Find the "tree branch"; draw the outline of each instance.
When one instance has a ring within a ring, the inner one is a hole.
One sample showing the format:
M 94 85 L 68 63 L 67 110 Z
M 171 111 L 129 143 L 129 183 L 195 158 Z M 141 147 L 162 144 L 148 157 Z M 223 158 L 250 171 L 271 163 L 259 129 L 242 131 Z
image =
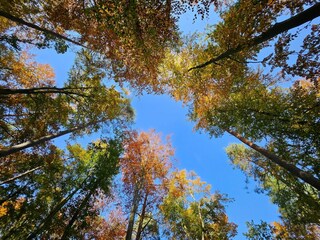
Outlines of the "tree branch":
M 4 95 L 23 94 L 45 94 L 56 93 L 60 93 L 68 95 L 76 95 L 84 97 L 88 97 L 88 96 L 84 94 L 71 91 L 68 90 L 73 89 L 80 89 L 82 90 L 84 88 L 66 88 L 48 87 L 42 87 L 38 88 L 22 89 L 16 89 L 0 88 L 0 95 Z
M 48 29 L 43 28 L 32 23 L 27 22 L 24 20 L 18 17 L 11 15 L 11 14 L 0 10 L 0 16 L 4 17 L 21 25 L 24 25 L 34 29 L 50 35 L 74 44 L 82 47 L 87 48 L 87 47 L 80 43 L 67 37 L 53 31 Z
M 259 146 L 242 136 L 238 133 L 229 129 L 224 130 L 237 138 L 242 142 L 251 148 L 255 150 L 267 158 L 274 163 L 283 168 L 293 175 L 294 176 L 300 179 L 309 184 L 315 188 L 320 191 L 320 180 L 308 172 L 305 171 L 301 169 L 290 163 L 288 163 L 273 153 Z
M 23 143 L 12 146 L 4 149 L 0 149 L 0 158 L 3 157 L 5 157 L 9 155 L 20 151 L 28 148 L 33 147 L 45 142 L 59 137 L 76 131 L 79 130 L 85 129 L 87 127 L 93 124 L 98 123 L 96 122 L 91 122 L 91 123 L 80 125 L 73 128 L 61 131 L 56 133 L 50 134 L 47 135 L 34 140 L 30 140 Z
M 236 53 L 237 53 L 246 48 L 250 48 L 257 45 L 262 43 L 271 39 L 279 34 L 299 26 L 320 16 L 320 3 L 316 3 L 315 5 L 304 11 L 284 21 L 277 23 L 272 26 L 267 30 L 256 37 L 250 40 L 245 44 L 239 44 L 236 48 L 231 48 L 227 50 L 218 56 L 209 60 L 208 61 L 196 66 L 189 69 L 188 71 L 203 68 L 211 64 L 215 63 Z
M 6 184 L 15 180 L 24 176 L 28 175 L 28 174 L 33 172 L 43 167 L 41 166 L 37 166 L 39 167 L 36 167 L 21 174 L 20 174 L 8 179 L 1 182 L 0 181 L 0 185 Z

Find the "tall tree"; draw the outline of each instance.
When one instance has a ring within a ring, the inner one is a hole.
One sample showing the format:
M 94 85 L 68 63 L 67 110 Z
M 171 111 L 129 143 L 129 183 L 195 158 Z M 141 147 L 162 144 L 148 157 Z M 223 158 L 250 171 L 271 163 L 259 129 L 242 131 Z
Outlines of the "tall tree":
M 65 87 L 59 92 L 53 85 L 53 79 L 47 77 L 53 73 L 49 72 L 44 75 L 45 69 L 33 62 L 18 59 L 17 66 L 13 65 L 15 63 L 7 58 L 15 60 L 15 56 L 10 51 L 3 57 L 3 69 L 10 69 L 3 71 L 3 90 L 15 91 L 15 89 L 23 89 L 24 92 L 18 91 L 14 94 L 4 95 L 1 102 L 1 114 L 3 117 L 1 123 L 1 133 L 3 136 L 1 154 L 5 156 L 32 146 L 36 146 L 44 143 L 56 137 L 69 133 L 80 134 L 86 131 L 88 133 L 96 131 L 105 124 L 110 126 L 112 122 L 122 125 L 128 123 L 132 115 L 128 101 L 116 90 L 114 86 L 106 87 L 103 82 L 106 73 L 101 67 L 98 56 L 87 51 L 83 51 L 79 53 L 74 66 L 70 72 L 68 82 L 65 83 Z M 32 91 L 40 92 L 42 94 L 36 94 Z M 29 94 L 25 94 L 26 90 Z
M 0 16 L 14 23 L 7 24 L 0 41 L 17 49 L 22 45 L 30 43 L 40 48 L 49 47 L 53 45 L 58 52 L 65 52 L 70 43 L 82 46 L 100 53 L 109 59 L 108 67 L 112 70 L 113 77 L 120 82 L 129 82 L 138 89 L 152 89 L 160 91 L 156 84 L 157 80 L 158 66 L 164 57 L 165 48 L 173 46 L 178 40 L 177 23 L 178 17 L 188 9 L 196 9 L 202 15 L 207 14 L 211 3 L 218 5 L 220 1 L 204 0 L 197 4 L 192 1 L 168 1 L 164 0 L 142 1 L 128 1 L 124 0 L 118 1 L 93 1 L 83 2 L 76 0 L 60 0 L 56 1 L 48 0 L 37 3 L 32 1 L 26 2 L 16 0 L 0 4 Z
M 266 192 L 270 197 L 272 202 L 278 205 L 282 218 L 286 224 L 300 226 L 308 226 L 310 225 L 319 226 L 320 217 L 316 209 L 320 208 L 320 203 L 317 190 L 302 182 L 297 180 L 296 178 L 260 154 L 239 144 L 229 145 L 227 150 L 228 155 L 234 165 L 245 173 L 247 177 L 252 177 L 260 183 L 257 187 L 258 192 Z
M 47 238 L 55 237 L 59 236 L 63 238 L 84 234 L 82 230 L 88 228 L 85 219 L 98 217 L 101 209 L 94 207 L 98 196 L 103 193 L 107 198 L 110 194 L 110 190 L 113 177 L 117 174 L 119 167 L 119 157 L 122 151 L 120 139 L 116 140 L 111 139 L 107 141 L 103 140 L 93 144 L 86 150 L 78 145 L 69 146 L 69 154 L 65 155 L 61 150 L 57 150 L 56 154 L 51 156 L 42 156 L 47 161 L 53 161 L 47 163 L 39 170 L 28 175 L 23 178 L 10 183 L 6 183 L 1 190 L 1 197 L 5 197 L 8 192 L 18 189 L 19 193 L 13 194 L 2 203 L 1 234 L 3 239 L 11 238 L 18 239 L 20 238 L 29 239 L 40 236 Z M 26 185 L 27 187 L 19 191 L 18 185 Z
M 227 197 L 217 192 L 213 194 L 210 193 L 211 186 L 204 182 L 193 172 L 189 173 L 185 170 L 177 172 L 173 172 L 169 182 L 169 191 L 160 207 L 163 217 L 165 233 L 170 237 L 174 239 L 230 239 L 236 235 L 236 225 L 228 220 L 225 210 L 224 204 L 230 201 Z
M 309 240 L 318 239 L 320 235 L 319 231 L 319 227 L 315 226 L 301 225 L 291 225 L 287 223 L 283 223 L 283 224 L 276 222 L 269 224 L 263 221 L 259 224 L 255 224 L 252 220 L 251 222 L 247 222 L 248 232 L 244 234 L 246 238 L 251 240 L 258 239 L 266 240 L 269 239 L 282 239 L 286 240 L 293 239 L 305 239 Z
M 171 158 L 173 155 L 173 150 L 169 142 L 162 144 L 160 136 L 153 131 L 148 132 L 140 132 L 142 133 L 133 132 L 129 133 L 129 138 L 124 142 L 125 152 L 121 162 L 122 179 L 124 187 L 125 194 L 128 200 L 125 205 L 129 211 L 129 217 L 126 235 L 127 240 L 132 239 L 134 234 L 135 239 L 141 239 L 144 235 L 144 230 L 146 229 L 147 225 L 152 223 L 152 214 L 162 199 L 166 190 L 164 184 L 170 168 L 171 166 Z M 137 227 L 135 230 L 135 223 Z M 139 217 L 137 220 L 137 214 Z

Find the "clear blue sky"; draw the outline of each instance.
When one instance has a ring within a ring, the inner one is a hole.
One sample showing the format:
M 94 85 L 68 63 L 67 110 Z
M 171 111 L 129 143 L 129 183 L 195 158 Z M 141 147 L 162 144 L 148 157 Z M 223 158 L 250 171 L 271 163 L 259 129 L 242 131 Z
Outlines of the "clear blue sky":
M 278 216 L 277 207 L 271 204 L 267 196 L 254 193 L 254 183 L 246 185 L 245 180 L 245 176 L 238 170 L 233 169 L 229 162 L 224 149 L 231 143 L 237 142 L 234 137 L 226 135 L 224 137 L 216 139 L 211 139 L 207 134 L 203 134 L 193 131 L 193 123 L 188 121 L 187 116 L 187 109 L 182 107 L 181 103 L 175 101 L 167 96 L 144 95 L 136 97 L 132 95 L 132 103 L 136 113 L 135 129 L 147 131 L 152 128 L 164 135 L 171 135 L 173 146 L 176 150 L 176 157 L 178 161 L 178 169 L 194 170 L 203 180 L 212 185 L 212 191 L 218 190 L 222 193 L 229 194 L 227 195 L 235 200 L 227 206 L 227 212 L 229 219 L 238 225 L 238 236 L 234 239 L 245 239 L 242 233 L 246 231 L 245 221 L 253 220 L 258 223 L 261 220 L 272 222 L 278 220 Z M 73 63 L 73 54 L 69 53 L 68 54 L 58 55 L 51 51 L 35 51 L 38 55 L 37 60 L 42 63 L 50 63 L 55 70 L 58 85 L 61 86 L 66 79 L 68 71 Z M 180 29 L 185 33 L 191 33 L 195 31 L 202 31 L 207 23 L 212 24 L 218 19 L 212 14 L 210 18 L 203 21 L 199 20 L 193 24 L 193 13 L 188 13 L 180 20 Z M 85 143 L 95 140 L 98 136 L 94 135 L 86 137 L 81 140 Z M 64 140 L 59 139 L 60 145 Z

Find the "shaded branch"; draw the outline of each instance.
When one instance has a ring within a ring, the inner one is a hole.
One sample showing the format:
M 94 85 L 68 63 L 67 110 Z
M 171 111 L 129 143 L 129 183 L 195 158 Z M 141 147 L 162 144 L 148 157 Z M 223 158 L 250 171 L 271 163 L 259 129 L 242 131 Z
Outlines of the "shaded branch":
M 31 173 L 43 167 L 41 166 L 37 166 L 39 167 L 36 167 L 23 173 L 8 179 L 1 182 L 0 181 L 0 185 L 6 184 L 16 180 L 17 179 L 18 179 Z
M 27 22 L 24 20 L 18 17 L 11 15 L 11 14 L 0 10 L 0 16 L 4 17 L 21 25 L 24 25 L 34 29 L 50 35 L 60 39 L 62 39 L 66 41 L 82 47 L 87 48 L 87 47 L 80 43 L 67 37 L 53 31 L 48 29 L 46 29 L 32 23 Z
M 305 171 L 299 168 L 292 164 L 287 162 L 280 158 L 275 154 L 259 146 L 242 136 L 238 133 L 229 129 L 224 130 L 234 136 L 242 142 L 251 148 L 255 150 L 267 158 L 274 163 L 283 168 L 293 175 L 293 176 L 298 178 L 309 184 L 315 188 L 320 191 L 320 180 L 308 172 Z
M 76 95 L 84 97 L 88 97 L 87 95 L 76 92 L 70 91 L 68 90 L 74 90 L 78 89 L 81 90 L 85 88 L 67 88 L 47 87 L 40 87 L 40 88 L 20 89 L 16 89 L 0 88 L 0 95 L 4 95 L 23 94 L 42 94 L 59 93 L 72 95 Z
M 34 140 L 30 140 L 23 143 L 12 146 L 4 149 L 0 149 L 0 157 L 5 157 L 9 155 L 20 151 L 28 148 L 33 147 L 46 142 L 67 134 L 72 133 L 79 130 L 86 129 L 84 128 L 99 122 L 90 122 L 90 123 L 77 126 L 73 128 L 65 130 L 55 133 L 44 136 Z

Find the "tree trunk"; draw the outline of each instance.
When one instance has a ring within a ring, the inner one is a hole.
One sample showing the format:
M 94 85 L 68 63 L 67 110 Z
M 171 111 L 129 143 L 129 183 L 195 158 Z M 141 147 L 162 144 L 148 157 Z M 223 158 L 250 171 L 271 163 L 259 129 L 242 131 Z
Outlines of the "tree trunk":
M 142 233 L 143 229 L 143 223 L 145 216 L 147 204 L 148 196 L 148 192 L 146 192 L 144 197 L 141 213 L 139 221 L 137 233 L 136 238 L 136 240 L 140 240 L 141 238 Z
M 37 228 L 31 233 L 29 235 L 26 239 L 26 240 L 30 240 L 34 239 L 45 229 L 50 225 L 52 220 L 54 217 L 69 200 L 78 192 L 86 181 L 87 181 L 88 177 L 80 184 L 80 186 L 76 188 L 66 197 L 61 200 L 50 212 L 47 216 Z
M 85 47 L 84 45 L 80 43 L 62 35 L 51 30 L 40 27 L 32 23 L 27 22 L 20 18 L 12 15 L 11 14 L 0 10 L 0 16 L 1 16 L 17 23 L 21 25 L 24 25 L 42 32 L 46 34 L 48 34 L 57 38 L 62 39 L 68 42 L 75 44 L 79 46 Z
M 133 198 L 132 207 L 130 213 L 128 225 L 126 233 L 126 237 L 125 240 L 131 240 L 132 238 L 133 229 L 134 225 L 135 216 L 138 208 L 139 198 L 139 190 L 137 186 L 136 186 L 134 190 L 134 194 Z
M 240 52 L 241 50 L 255 46 L 271 39 L 279 34 L 299 26 L 320 16 L 320 3 L 316 3 L 315 5 L 304 11 L 284 21 L 277 23 L 272 26 L 266 31 L 262 33 L 258 36 L 248 41 L 247 43 L 238 45 L 237 47 L 229 49 L 218 56 L 204 63 L 191 68 L 188 71 L 205 67 L 209 65 L 217 62 L 223 59 L 227 58 L 236 53 Z
M 315 188 L 320 191 L 320 180 L 316 178 L 311 174 L 302 170 L 294 165 L 286 162 L 273 153 L 255 144 L 247 139 L 243 137 L 238 133 L 234 131 L 230 130 L 225 130 L 229 133 L 237 138 L 242 142 L 251 148 L 255 150 L 270 160 L 274 163 L 285 169 L 289 172 L 294 176 L 300 179 L 309 184 Z
M 5 95 L 24 94 L 44 94 L 57 93 L 69 95 L 76 95 L 84 97 L 89 97 L 79 92 L 74 92 L 71 90 L 82 90 L 85 88 L 67 88 L 47 87 L 41 87 L 39 88 L 19 89 L 0 88 L 0 95 Z
M 92 123 L 80 125 L 76 127 L 66 130 L 61 131 L 57 133 L 46 135 L 48 136 L 41 137 L 37 139 L 24 142 L 24 143 L 19 144 L 9 147 L 10 148 L 0 150 L 0 158 L 3 157 L 5 157 L 9 155 L 20 151 L 28 148 L 33 147 L 45 142 L 59 137 L 76 131 L 79 130 L 81 130 L 95 123 L 99 123 L 97 122 L 90 122 Z
M 24 225 L 24 223 L 28 221 L 27 215 L 25 214 L 25 210 L 24 212 L 20 212 L 18 218 L 17 216 L 17 220 L 14 224 L 6 233 L 6 234 L 1 237 L 1 240 L 5 240 L 10 239 L 8 240 L 14 239 L 18 239 L 12 237 L 18 233 L 19 233 L 19 228 Z
M 200 203 L 201 202 L 197 201 L 196 200 L 193 194 L 192 193 L 191 191 L 190 194 L 192 198 L 195 202 L 197 202 L 197 206 L 199 218 L 200 223 L 201 227 L 201 240 L 205 240 L 205 227 L 203 219 L 201 212 L 201 208 Z
M 37 166 L 39 167 L 34 168 L 23 173 L 8 179 L 1 182 L 0 181 L 0 185 L 6 184 L 11 182 L 22 177 L 27 175 L 43 167 L 41 166 Z
M 86 196 L 84 200 L 82 201 L 80 205 L 75 212 L 72 217 L 65 229 L 63 234 L 61 238 L 61 240 L 65 240 L 69 238 L 67 238 L 74 223 L 77 219 L 81 211 L 85 206 L 89 200 L 95 190 L 96 186 L 95 184 Z

